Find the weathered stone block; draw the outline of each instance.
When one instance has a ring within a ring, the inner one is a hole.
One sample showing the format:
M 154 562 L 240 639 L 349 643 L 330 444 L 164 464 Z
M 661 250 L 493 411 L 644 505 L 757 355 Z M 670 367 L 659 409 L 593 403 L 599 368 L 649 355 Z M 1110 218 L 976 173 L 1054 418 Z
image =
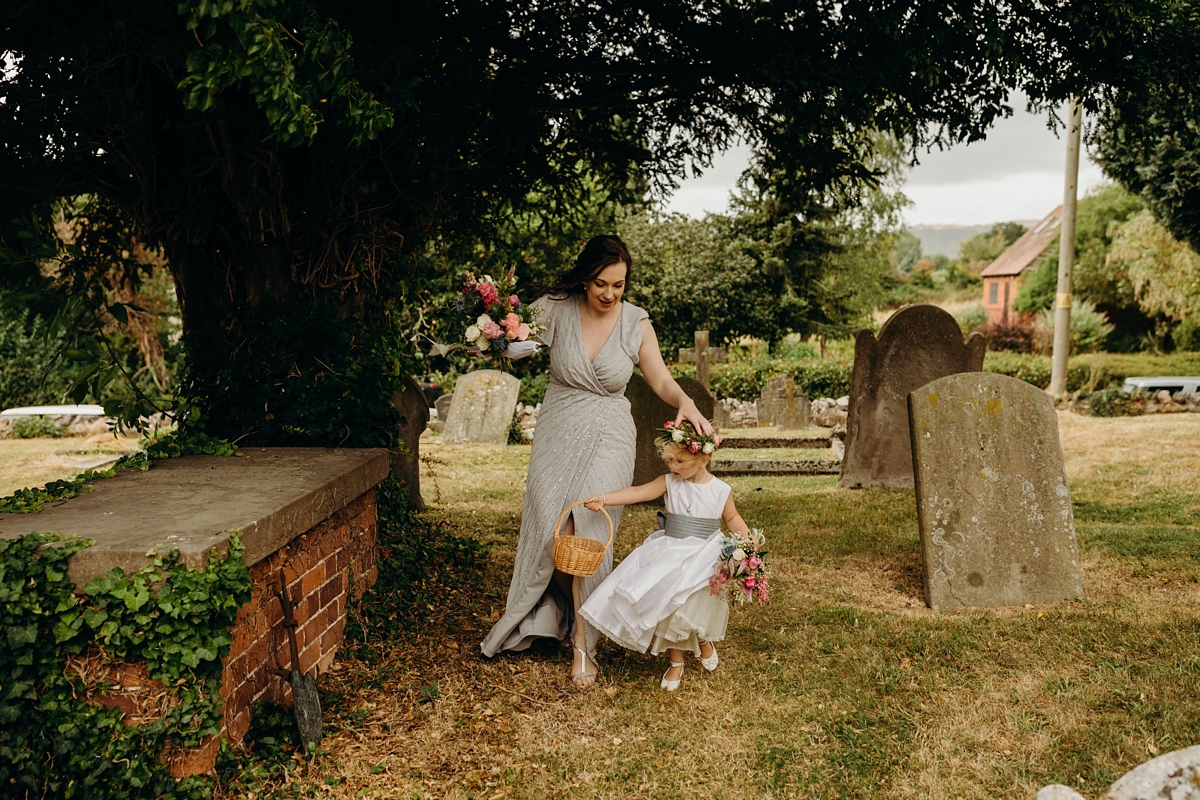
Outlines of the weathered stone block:
M 839 488 L 912 488 L 913 468 L 906 403 L 908 393 L 932 381 L 950 374 L 981 371 L 987 340 L 975 332 L 964 342 L 960 327 L 950 314 L 933 305 L 914 305 L 900 310 L 885 322 L 878 335 L 864 329 L 857 334 L 848 410 L 846 448 L 838 484 Z
M 503 445 L 507 444 L 509 427 L 512 421 L 520 387 L 520 381 L 511 375 L 495 370 L 479 370 L 460 377 L 456 384 L 454 396 L 442 435 L 443 444 L 456 444 L 473 443 Z
M 1000 375 L 980 372 L 951 375 L 926 384 L 909 396 L 917 507 L 924 564 L 926 602 L 933 608 L 1017 606 L 1083 598 L 1083 587 L 1071 505 L 1054 406 L 1049 395 L 1026 382 Z
M 661 427 L 666 421 L 675 419 L 678 411 L 660 399 L 654 392 L 641 374 L 635 372 L 626 387 L 625 394 L 629 400 L 636 430 L 636 451 L 633 484 L 639 485 L 650 481 L 667 472 L 666 465 L 657 454 L 655 442 Z M 700 413 L 710 420 L 713 416 L 715 400 L 712 394 L 696 380 L 688 377 L 680 377 L 677 381 L 686 394 L 695 402 Z

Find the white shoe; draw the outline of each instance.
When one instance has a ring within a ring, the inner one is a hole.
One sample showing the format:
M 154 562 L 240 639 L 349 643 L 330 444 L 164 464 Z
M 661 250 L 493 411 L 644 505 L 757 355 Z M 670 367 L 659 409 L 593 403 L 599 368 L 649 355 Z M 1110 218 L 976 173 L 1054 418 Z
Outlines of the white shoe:
M 712 654 L 708 657 L 699 656 L 699 659 L 703 667 L 709 672 L 713 672 L 717 668 L 719 661 L 719 657 L 715 645 L 711 642 L 706 642 L 712 649 Z
M 681 682 L 682 670 L 679 679 L 673 680 L 668 680 L 665 673 L 660 683 L 660 687 L 670 692 L 676 691 L 679 687 Z M 684 666 L 684 662 L 674 662 L 669 662 L 670 666 L 667 672 L 669 672 L 671 668 Z
M 591 658 L 587 652 L 577 647 L 573 648 L 583 656 L 581 671 L 569 676 L 570 682 L 577 688 L 585 688 L 594 684 L 598 676 L 598 672 L 589 672 L 587 667 L 590 659 L 592 664 L 596 664 L 594 658 Z

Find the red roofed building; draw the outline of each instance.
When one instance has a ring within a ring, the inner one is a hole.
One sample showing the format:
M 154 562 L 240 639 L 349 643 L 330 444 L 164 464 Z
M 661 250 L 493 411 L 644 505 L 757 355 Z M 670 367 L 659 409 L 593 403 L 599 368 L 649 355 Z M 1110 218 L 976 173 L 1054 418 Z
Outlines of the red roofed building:
M 1012 306 L 1024 274 L 1044 252 L 1058 234 L 1062 216 L 1062 207 L 1059 206 L 1032 228 L 1025 233 L 981 272 L 983 283 L 983 307 L 987 313 L 989 325 L 1007 325 L 1014 321 L 1015 315 Z

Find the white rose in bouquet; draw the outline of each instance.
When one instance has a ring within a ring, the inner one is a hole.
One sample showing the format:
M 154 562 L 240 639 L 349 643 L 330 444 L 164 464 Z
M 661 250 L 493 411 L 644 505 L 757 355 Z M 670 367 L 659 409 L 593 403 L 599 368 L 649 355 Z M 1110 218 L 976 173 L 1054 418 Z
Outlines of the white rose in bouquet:
M 476 321 L 476 326 L 482 328 L 489 323 L 492 322 L 491 318 L 486 314 L 482 314 Z
M 485 336 L 481 336 L 475 341 L 474 345 L 479 352 L 486 352 L 489 348 L 490 342 Z
M 465 341 L 472 342 L 480 338 L 481 334 L 479 326 L 475 325 L 471 325 L 466 330 L 464 334 Z
M 739 548 L 734 550 L 731 556 L 732 560 L 736 562 L 740 562 L 744 560 L 747 555 L 743 549 Z
M 714 451 L 714 447 L 713 443 L 709 442 L 704 444 L 702 449 L 703 453 L 711 455 Z
M 682 442 L 685 437 L 684 431 L 677 429 L 672 432 L 671 437 L 674 442 Z

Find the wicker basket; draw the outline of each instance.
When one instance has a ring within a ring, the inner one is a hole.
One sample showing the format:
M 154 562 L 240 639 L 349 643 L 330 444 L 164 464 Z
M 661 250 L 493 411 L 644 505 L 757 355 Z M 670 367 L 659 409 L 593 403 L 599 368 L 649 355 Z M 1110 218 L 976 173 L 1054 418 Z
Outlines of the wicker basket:
M 568 536 L 560 536 L 559 531 L 568 514 L 577 506 L 584 505 L 582 500 L 567 507 L 558 518 L 554 530 L 553 562 L 556 570 L 576 576 L 585 577 L 593 575 L 602 563 L 605 554 L 613 539 L 614 531 L 612 521 L 606 509 L 600 509 L 608 522 L 609 530 L 608 541 L 602 544 L 586 537 L 574 535 Z

